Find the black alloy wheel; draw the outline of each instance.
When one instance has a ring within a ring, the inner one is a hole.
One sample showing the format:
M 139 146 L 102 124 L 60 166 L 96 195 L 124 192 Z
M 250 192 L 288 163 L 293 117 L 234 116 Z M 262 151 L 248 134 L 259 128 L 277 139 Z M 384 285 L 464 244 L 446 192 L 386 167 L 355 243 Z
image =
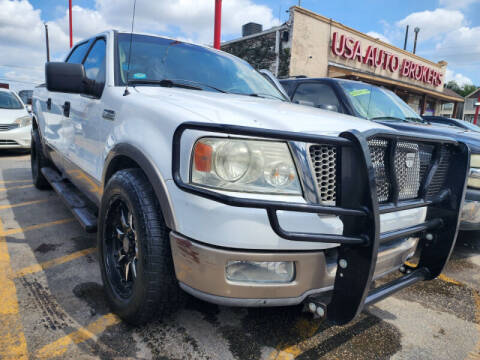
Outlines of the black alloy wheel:
M 138 325 L 148 322 L 158 314 L 162 317 L 173 313 L 183 301 L 183 296 L 176 280 L 169 238 L 170 230 L 166 227 L 159 202 L 153 189 L 142 169 L 134 168 L 117 171 L 109 180 L 103 193 L 98 220 L 98 245 L 100 268 L 107 301 L 112 311 L 131 324 Z
M 129 298 L 132 294 L 133 287 L 137 276 L 138 246 L 137 238 L 132 211 L 128 207 L 125 201 L 118 197 L 112 203 L 106 216 L 105 239 L 106 250 L 104 254 L 106 269 L 115 291 L 123 298 Z

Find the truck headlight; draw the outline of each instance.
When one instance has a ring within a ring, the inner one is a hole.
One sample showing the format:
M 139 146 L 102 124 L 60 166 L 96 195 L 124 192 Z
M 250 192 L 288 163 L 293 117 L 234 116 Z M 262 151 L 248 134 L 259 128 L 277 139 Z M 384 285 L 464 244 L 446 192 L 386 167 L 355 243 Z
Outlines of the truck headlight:
M 470 187 L 476 188 L 480 188 L 480 154 L 472 154 L 470 160 L 470 168 L 467 185 Z
M 242 139 L 212 138 L 200 138 L 194 145 L 191 168 L 191 182 L 200 185 L 230 191 L 237 191 L 259 193 L 290 194 L 301 195 L 301 189 L 297 173 L 289 148 L 285 142 L 266 141 Z
M 228 261 L 225 271 L 226 273 L 226 278 L 231 281 L 257 283 L 288 283 L 293 281 L 295 274 L 293 261 L 267 262 L 243 261 Z
M 19 125 L 19 127 L 31 126 L 32 120 L 31 116 L 27 115 L 24 116 L 20 117 L 15 120 L 15 123 Z

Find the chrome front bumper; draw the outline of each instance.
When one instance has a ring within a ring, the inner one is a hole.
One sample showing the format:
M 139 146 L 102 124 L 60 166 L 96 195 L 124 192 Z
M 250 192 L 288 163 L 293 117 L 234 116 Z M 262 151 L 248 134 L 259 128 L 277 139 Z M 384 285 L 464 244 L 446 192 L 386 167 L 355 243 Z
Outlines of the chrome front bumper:
M 181 287 L 187 292 L 196 297 L 206 301 L 222 305 L 255 307 L 262 306 L 281 306 L 300 304 L 307 296 L 333 290 L 337 265 L 337 252 L 335 248 L 323 251 L 302 252 L 265 252 L 241 250 L 235 250 L 213 247 L 190 240 L 177 233 L 171 232 L 170 236 L 171 246 L 176 275 Z M 227 280 L 225 273 L 226 263 L 231 260 L 266 261 L 295 261 L 295 277 L 292 282 L 279 284 L 270 284 L 235 282 Z M 418 241 L 417 237 L 390 241 L 380 245 L 374 278 L 378 278 L 388 273 L 399 269 L 406 260 L 414 254 Z

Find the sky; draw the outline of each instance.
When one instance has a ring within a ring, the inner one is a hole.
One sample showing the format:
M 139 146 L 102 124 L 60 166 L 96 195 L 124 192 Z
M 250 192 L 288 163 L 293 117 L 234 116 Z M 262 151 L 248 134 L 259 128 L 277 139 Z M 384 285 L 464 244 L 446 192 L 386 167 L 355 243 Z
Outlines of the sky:
M 401 0 L 386 2 L 382 0 L 338 0 L 334 1 L 316 0 L 301 0 L 301 6 L 399 47 L 403 47 L 405 27 L 410 24 L 410 36 L 407 51 L 413 48 L 413 27 L 420 27 L 417 46 L 417 54 L 435 62 L 442 60 L 448 61 L 446 80 L 456 80 L 460 85 L 473 84 L 480 85 L 480 0 Z M 69 49 L 68 26 L 68 0 L 0 0 L 0 78 L 0 82 L 11 82 L 15 90 L 30 88 L 43 81 L 44 64 L 46 60 L 44 22 L 48 25 L 52 60 L 63 60 Z M 145 32 L 164 35 L 210 45 L 213 37 L 214 0 L 137 0 L 135 30 Z M 74 42 L 108 29 L 130 30 L 133 0 L 73 0 L 73 20 Z M 298 0 L 223 0 L 222 25 L 222 41 L 240 37 L 242 24 L 252 21 L 262 24 L 265 29 L 278 25 L 288 20 L 288 10 L 290 6 L 299 4 Z

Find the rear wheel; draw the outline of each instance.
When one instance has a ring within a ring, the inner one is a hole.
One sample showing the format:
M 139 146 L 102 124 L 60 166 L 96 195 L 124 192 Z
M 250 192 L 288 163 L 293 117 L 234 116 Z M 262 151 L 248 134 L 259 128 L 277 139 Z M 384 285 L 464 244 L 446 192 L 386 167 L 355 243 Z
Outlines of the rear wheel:
M 98 245 L 102 277 L 108 302 L 113 311 L 129 323 L 138 325 L 146 322 L 156 315 L 165 315 L 173 311 L 180 302 L 181 293 L 175 277 L 169 239 L 169 231 L 165 225 L 157 198 L 144 173 L 139 169 L 128 169 L 117 172 L 108 182 L 102 200 L 99 219 Z
M 44 155 L 39 134 L 38 129 L 32 129 L 31 150 L 31 163 L 32 179 L 34 184 L 36 188 L 42 190 L 49 189 L 50 185 L 47 180 L 43 175 L 40 169 L 49 165 L 47 160 Z

